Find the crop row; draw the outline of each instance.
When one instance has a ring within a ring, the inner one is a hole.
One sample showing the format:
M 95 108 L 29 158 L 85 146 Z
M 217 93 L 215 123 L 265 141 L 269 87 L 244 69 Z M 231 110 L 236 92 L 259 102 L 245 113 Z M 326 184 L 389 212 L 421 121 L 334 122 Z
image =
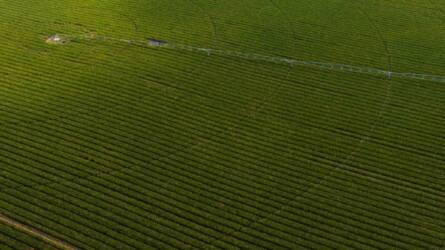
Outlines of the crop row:
M 379 79 L 338 73 L 323 73 L 305 68 L 289 69 L 266 64 L 221 58 L 209 58 L 187 53 L 128 47 L 110 43 L 74 43 L 58 48 L 48 48 L 51 58 L 41 61 L 38 55 L 13 54 L 17 37 L 2 37 L 1 58 L 2 73 L 7 73 L 2 79 L 1 132 L 2 176 L 0 206 L 45 231 L 69 240 L 80 247 L 137 248 L 176 248 L 209 246 L 250 248 L 259 247 L 281 248 L 313 246 L 321 249 L 334 247 L 377 248 L 415 248 L 440 247 L 444 239 L 441 228 L 444 215 L 440 200 L 443 181 L 441 143 L 435 139 L 443 124 L 436 114 L 441 95 L 433 88 L 442 89 L 436 85 L 412 86 L 412 81 L 383 81 Z M 201 13 L 211 6 L 204 6 L 193 19 L 206 14 L 215 30 L 206 42 L 243 47 L 251 51 L 282 51 L 271 45 L 244 39 L 237 43 L 223 38 L 231 33 L 245 33 L 245 37 L 259 37 L 264 24 L 254 26 L 238 21 L 219 29 L 224 17 L 214 17 L 214 13 Z M 192 44 L 198 41 L 191 34 L 181 33 L 179 29 L 168 34 L 172 38 Z M 32 34 L 29 18 L 17 22 L 21 32 Z M 343 48 L 328 56 L 347 58 Z M 44 47 L 41 40 L 30 41 L 29 47 Z M 87 21 L 80 11 L 71 18 Z M 34 20 L 46 18 L 47 13 L 37 13 Z M 297 53 L 302 49 L 289 46 L 289 53 Z M 309 35 L 303 43 L 317 42 Z M 98 51 L 104 59 L 90 57 Z M 189 11 L 183 11 L 177 18 L 185 18 Z M 334 43 L 326 43 L 321 49 L 328 49 Z M 115 31 L 123 38 L 128 32 Z M 76 66 L 66 73 L 66 65 Z M 349 46 L 354 42 L 367 40 L 350 39 Z M 12 18 L 16 14 L 10 13 L 3 18 Z M 394 155 L 407 156 L 408 161 Z M 402 60 L 412 60 L 408 54 Z M 368 113 L 357 115 L 366 108 Z M 25 6 L 15 3 L 17 9 Z M 143 26 L 154 25 L 148 21 Z

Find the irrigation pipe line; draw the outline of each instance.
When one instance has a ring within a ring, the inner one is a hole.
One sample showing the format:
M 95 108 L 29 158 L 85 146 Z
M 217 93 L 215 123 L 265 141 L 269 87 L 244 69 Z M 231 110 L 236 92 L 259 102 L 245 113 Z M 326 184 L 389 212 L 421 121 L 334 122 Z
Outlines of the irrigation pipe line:
M 194 52 L 209 55 L 207 56 L 215 55 L 238 58 L 247 60 L 260 61 L 291 66 L 305 66 L 325 70 L 363 74 L 378 76 L 381 76 L 389 79 L 396 78 L 412 79 L 436 82 L 445 83 L 445 76 L 439 75 L 425 74 L 409 72 L 402 72 L 390 71 L 376 68 L 355 66 L 351 65 L 313 61 L 309 61 L 299 60 L 285 57 L 262 55 L 264 54 L 246 53 L 236 51 L 197 47 L 181 44 L 169 43 L 165 42 L 156 44 L 152 44 L 149 39 L 145 40 L 136 40 L 117 38 L 106 36 L 88 35 L 81 35 L 77 36 L 71 35 L 56 34 L 51 37 L 57 37 L 63 41 L 62 43 L 70 41 L 83 40 L 96 41 L 100 42 L 105 41 L 122 43 L 139 46 L 166 49 L 186 51 Z

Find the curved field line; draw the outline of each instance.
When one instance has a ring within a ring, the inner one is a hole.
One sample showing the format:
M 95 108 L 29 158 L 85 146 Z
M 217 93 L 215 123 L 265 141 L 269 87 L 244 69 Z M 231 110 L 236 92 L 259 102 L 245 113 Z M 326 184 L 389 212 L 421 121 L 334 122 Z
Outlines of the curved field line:
M 257 224 L 266 221 L 271 217 L 280 213 L 291 205 L 291 203 L 311 190 L 316 188 L 323 183 L 329 179 L 332 175 L 340 166 L 337 166 L 326 174 L 326 175 L 320 178 L 319 181 L 309 186 L 304 190 L 297 194 L 295 198 L 291 199 L 282 206 L 273 212 L 265 216 L 252 221 L 248 224 L 239 228 L 239 229 L 229 233 L 222 238 L 226 237 L 230 237 L 234 234 L 241 231 L 251 228 Z M 366 143 L 377 126 L 378 122 L 382 117 L 385 112 L 389 102 L 390 102 L 392 83 L 389 81 L 384 101 L 376 119 L 371 127 L 369 133 L 362 138 L 352 152 L 349 153 L 347 157 L 343 160 L 342 165 L 353 159 L 354 155 L 358 152 L 363 144 Z M 380 31 L 368 14 L 359 7 L 358 8 L 367 18 L 376 31 L 381 41 L 384 46 L 387 57 L 388 63 L 388 71 L 386 72 L 391 72 L 391 56 L 387 47 L 387 43 L 384 39 Z M 273 5 L 277 7 L 282 14 L 282 10 L 274 4 L 273 0 L 269 0 Z M 389 74 L 388 77 L 390 79 L 391 74 Z
M 389 81 L 386 93 L 385 98 L 379 111 L 377 117 L 372 124 L 371 128 L 368 134 L 361 138 L 361 139 L 357 144 L 353 151 L 351 151 L 347 157 L 346 157 L 342 163 L 344 164 L 348 162 L 353 159 L 354 155 L 361 149 L 362 145 L 368 141 L 371 135 L 374 131 L 378 124 L 378 122 L 383 116 L 386 111 L 388 104 L 391 100 L 391 93 L 392 83 L 393 82 Z M 388 75 L 388 79 L 392 78 L 391 77 L 391 72 L 392 67 L 391 60 L 391 55 L 388 48 L 387 43 L 376 24 L 366 11 L 364 11 L 359 5 L 358 8 L 363 15 L 365 15 L 370 24 L 373 26 L 381 41 L 384 47 L 387 56 L 388 70 L 387 69 Z M 326 176 L 322 178 L 320 182 L 311 188 L 309 189 L 315 188 L 332 175 L 338 168 L 338 167 L 329 172 Z M 305 193 L 309 191 L 308 189 Z
M 362 145 L 368 141 L 371 135 L 374 131 L 378 124 L 378 122 L 383 116 L 386 111 L 388 104 L 391 100 L 391 94 L 392 82 L 389 80 L 386 93 L 385 98 L 379 111 L 377 117 L 372 124 L 371 128 L 368 134 L 361 138 L 361 139 L 354 149 L 344 160 L 342 163 L 344 164 L 348 162 L 353 159 L 354 155 L 361 149 Z M 387 41 L 384 38 L 380 30 L 373 20 L 366 11 L 365 11 L 359 6 L 357 6 L 358 10 L 367 18 L 368 22 L 372 25 L 384 47 L 387 58 L 387 64 L 388 79 L 392 78 L 391 77 L 392 69 L 392 57 L 387 45 Z M 332 174 L 339 167 L 337 167 L 328 173 L 326 177 L 321 180 L 321 182 L 329 178 Z M 316 189 L 316 186 L 312 187 Z
M 384 38 L 379 28 L 375 22 L 369 15 L 367 11 L 363 10 L 361 6 L 359 5 L 357 5 L 357 9 L 363 14 L 374 29 L 376 32 L 380 41 L 381 41 L 384 47 L 387 59 L 387 71 L 390 72 L 392 71 L 392 56 L 390 52 L 388 47 L 388 43 Z M 388 78 L 392 77 L 391 76 L 389 73 Z
M 32 236 L 39 238 L 48 243 L 58 248 L 68 250 L 78 250 L 78 248 L 64 241 L 51 236 L 44 232 L 38 229 L 17 220 L 0 213 L 0 223 L 2 223 L 17 229 Z
M 274 211 L 265 216 L 253 221 L 246 225 L 241 227 L 237 230 L 231 232 L 220 238 L 230 237 L 234 234 L 253 227 L 259 223 L 262 223 L 270 219 L 272 216 L 280 214 L 281 212 L 290 207 L 292 203 L 300 197 L 321 185 L 331 177 L 332 175 L 340 166 L 337 166 L 319 179 L 319 180 L 306 188 L 302 190 L 297 194 L 295 198 L 291 199 L 282 206 Z M 359 151 L 360 148 L 370 137 L 377 125 L 377 122 L 375 122 L 371 129 L 367 136 L 366 136 L 359 141 L 358 145 L 345 159 L 341 164 L 344 164 L 353 158 L 355 154 Z M 380 108 L 379 114 L 375 121 L 378 121 L 382 117 L 385 112 L 388 103 L 390 99 L 390 91 L 392 84 L 388 84 L 388 88 L 386 97 L 381 109 Z

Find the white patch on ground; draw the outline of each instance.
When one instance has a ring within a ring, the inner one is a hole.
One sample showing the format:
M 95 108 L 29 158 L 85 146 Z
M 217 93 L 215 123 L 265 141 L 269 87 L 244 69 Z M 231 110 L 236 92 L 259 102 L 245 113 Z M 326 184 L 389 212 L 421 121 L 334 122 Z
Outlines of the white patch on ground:
M 46 43 L 51 44 L 64 44 L 68 42 L 68 39 L 58 34 L 56 34 L 51 36 L 46 39 Z

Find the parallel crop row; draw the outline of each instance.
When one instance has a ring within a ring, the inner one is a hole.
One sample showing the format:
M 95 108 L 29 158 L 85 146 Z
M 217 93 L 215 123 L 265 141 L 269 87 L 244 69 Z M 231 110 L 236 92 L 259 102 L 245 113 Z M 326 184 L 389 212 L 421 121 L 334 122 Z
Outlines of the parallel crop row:
M 445 177 L 442 132 L 444 128 L 443 86 L 435 83 L 397 80 L 337 72 L 325 72 L 307 67 L 291 67 L 216 55 L 211 57 L 191 52 L 148 48 L 107 41 L 74 41 L 62 46 L 50 46 L 44 43 L 45 36 L 57 33 L 80 34 L 94 30 L 100 35 L 131 39 L 145 39 L 149 36 L 195 46 L 320 61 L 329 61 L 382 68 L 407 69 L 421 65 L 426 71 L 439 72 L 444 63 L 437 59 L 425 61 L 434 45 L 420 45 L 409 40 L 398 42 L 399 32 L 382 27 L 391 24 L 384 16 L 377 20 L 372 14 L 380 8 L 369 3 L 370 13 L 355 12 L 356 3 L 347 1 L 338 6 L 337 14 L 325 19 L 314 16 L 322 2 L 307 3 L 291 1 L 229 2 L 220 3 L 201 0 L 177 3 L 173 1 L 147 1 L 132 0 L 127 6 L 111 1 L 87 5 L 67 0 L 57 4 L 46 1 L 3 3 L 5 9 L 0 32 L 0 212 L 28 223 L 34 227 L 83 249 L 261 248 L 279 249 L 294 248 L 420 249 L 441 248 L 445 240 L 445 207 L 442 201 Z M 0 225 L 0 244 L 8 248 L 47 247 L 43 243 Z M 385 3 L 400 18 L 393 26 L 411 22 L 402 12 L 413 14 L 418 7 Z M 435 13 L 422 8 L 423 19 L 436 23 Z M 61 11 L 65 13 L 56 21 L 49 17 Z M 349 34 L 347 26 L 358 28 Z M 388 55 L 394 64 L 388 66 Z

